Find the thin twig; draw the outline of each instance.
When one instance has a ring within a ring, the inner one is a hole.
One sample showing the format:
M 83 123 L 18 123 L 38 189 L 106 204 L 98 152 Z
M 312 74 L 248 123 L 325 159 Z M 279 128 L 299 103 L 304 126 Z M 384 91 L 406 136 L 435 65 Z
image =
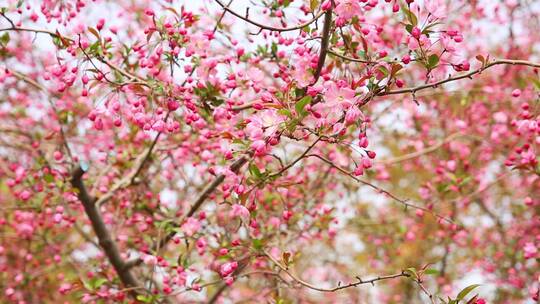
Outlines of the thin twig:
M 378 96 L 397 95 L 395 94 L 413 93 L 413 94 L 419 91 L 430 88 L 435 88 L 445 83 L 471 77 L 476 74 L 478 74 L 487 69 L 494 66 L 499 65 L 515 65 L 528 66 L 538 68 L 540 68 L 540 63 L 538 63 L 522 60 L 500 59 L 487 64 L 486 64 L 479 68 L 470 72 L 463 74 L 455 76 L 436 82 L 403 89 L 387 91 L 382 91 L 377 94 Z
M 359 281 L 343 285 L 338 286 L 331 288 L 325 288 L 319 287 L 304 281 L 294 274 L 286 267 L 284 266 L 268 253 L 264 252 L 265 256 L 266 256 L 277 266 L 296 282 L 303 286 L 308 288 L 314 290 L 322 292 L 335 292 L 340 290 L 365 284 L 370 284 L 374 285 L 378 281 L 393 279 L 401 277 L 410 277 L 410 275 L 403 271 L 399 273 L 390 275 L 383 276 L 379 276 L 375 278 L 364 280 L 358 276 L 355 278 Z
M 316 21 L 322 16 L 324 12 L 320 11 L 314 18 L 306 22 L 292 27 L 284 28 L 279 28 L 266 25 L 252 20 L 247 17 L 240 14 L 231 9 L 228 5 L 225 5 L 221 0 L 215 0 L 222 8 L 230 13 L 235 16 L 243 20 L 260 28 L 261 29 L 280 32 L 284 32 L 298 30 L 303 28 L 311 24 Z

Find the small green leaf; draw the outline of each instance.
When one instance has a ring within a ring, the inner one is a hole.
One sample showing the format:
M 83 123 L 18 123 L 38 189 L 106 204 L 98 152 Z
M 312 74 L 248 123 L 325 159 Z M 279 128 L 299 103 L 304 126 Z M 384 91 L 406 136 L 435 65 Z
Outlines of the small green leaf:
M 54 177 L 50 174 L 47 174 L 43 176 L 43 179 L 48 183 L 50 183 L 54 181 Z
M 405 29 L 408 31 L 406 32 L 412 33 L 413 26 L 411 24 L 407 24 L 405 27 Z
M 278 46 L 274 41 L 271 46 L 271 51 L 273 56 L 277 56 L 278 48 Z
M 304 114 L 305 116 L 306 112 L 304 109 L 307 104 L 311 103 L 312 99 L 312 97 L 310 96 L 304 96 L 303 98 L 298 101 L 295 105 L 295 109 L 298 114 L 303 116 Z
M 5 32 L 7 33 L 5 33 L 1 36 L 0 37 L 0 43 L 2 46 L 6 46 L 9 43 L 10 39 L 9 33 Z
M 383 66 L 379 66 L 378 69 L 386 78 L 389 74 L 389 72 L 387 68 Z
M 461 300 L 467 296 L 471 291 L 480 286 L 482 285 L 480 284 L 474 284 L 465 288 L 461 291 L 459 293 L 456 298 L 458 301 Z
M 259 239 L 253 239 L 252 243 L 254 248 L 257 250 L 258 250 L 262 249 L 263 245 L 262 247 L 262 241 Z
M 405 16 L 410 23 L 411 23 L 413 27 L 417 25 L 418 23 L 418 19 L 416 15 L 410 10 L 406 7 L 403 7 L 402 10 L 404 12 Z
M 94 288 L 94 289 L 98 289 L 108 281 L 107 279 L 103 278 L 97 278 L 92 284 Z
M 426 269 L 424 272 L 424 274 L 429 275 L 438 275 L 439 273 L 439 271 L 435 269 Z
M 249 172 L 254 176 L 258 178 L 260 178 L 262 175 L 259 169 L 256 164 L 252 163 L 251 163 L 249 167 Z
M 291 112 L 287 109 L 281 109 L 277 111 L 279 112 L 278 113 L 281 115 L 288 116 L 286 117 L 291 117 Z
M 435 54 L 433 54 L 428 57 L 428 69 L 432 69 L 436 67 L 438 65 L 439 61 L 439 56 Z
M 150 303 L 151 301 L 152 300 L 150 296 L 144 295 L 137 295 L 136 299 L 139 301 L 143 302 L 144 303 Z

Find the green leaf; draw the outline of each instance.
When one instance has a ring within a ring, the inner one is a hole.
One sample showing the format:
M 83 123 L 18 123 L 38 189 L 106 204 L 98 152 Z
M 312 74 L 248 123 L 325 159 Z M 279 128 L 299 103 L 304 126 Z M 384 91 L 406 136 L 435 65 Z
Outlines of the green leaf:
M 136 299 L 139 301 L 140 301 L 144 303 L 150 303 L 152 299 L 151 296 L 143 295 L 137 295 Z
M 426 269 L 424 272 L 424 274 L 429 275 L 438 275 L 439 273 L 439 271 L 435 269 Z
M 531 79 L 533 83 L 536 88 L 536 89 L 540 90 L 540 80 L 539 80 L 535 78 L 531 78 Z
M 258 250 L 262 249 L 263 245 L 262 246 L 262 241 L 259 239 L 253 239 L 252 243 L 254 248 L 257 250 Z
M 435 54 L 433 54 L 428 57 L 428 63 L 427 67 L 428 69 L 432 69 L 436 67 L 438 65 L 439 61 L 439 56 Z
M 461 291 L 459 293 L 456 298 L 458 301 L 461 300 L 467 296 L 471 291 L 480 286 L 482 285 L 480 284 L 474 284 L 465 288 Z
M 271 49 L 272 55 L 277 57 L 278 47 L 278 46 L 274 41 L 271 46 Z
M 304 109 L 307 104 L 311 103 L 312 99 L 312 97 L 310 96 L 306 96 L 301 99 L 295 104 L 295 109 L 298 114 L 303 116 L 303 115 L 307 114 L 307 113 Z
M 407 31 L 407 32 L 412 33 L 413 26 L 411 24 L 407 24 L 405 27 Z
M 468 176 L 464 178 L 459 184 L 459 186 L 463 186 L 469 183 L 472 179 L 472 177 L 470 176 Z
M 254 176 L 258 178 L 260 178 L 262 175 L 259 169 L 256 164 L 252 163 L 251 163 L 249 167 L 249 172 Z
M 378 66 L 377 70 L 378 69 L 384 76 L 385 77 L 387 77 L 389 74 L 389 72 L 387 68 L 383 66 Z
M 0 43 L 2 46 L 6 46 L 9 43 L 10 39 L 9 33 L 5 32 L 7 33 L 5 33 L 1 36 L 0 37 Z
M 50 174 L 47 174 L 43 176 L 44 180 L 48 183 L 50 183 L 54 181 L 54 177 Z
M 98 289 L 108 281 L 107 279 L 103 278 L 97 278 L 96 280 L 92 282 L 92 284 L 94 288 L 94 289 Z
M 418 23 L 418 19 L 416 15 L 410 10 L 406 7 L 403 7 L 402 10 L 404 12 L 405 16 L 409 22 L 410 22 L 413 27 L 417 25 Z
M 291 112 L 287 109 L 281 109 L 277 111 L 279 112 L 278 113 L 281 115 L 288 116 L 286 117 L 291 117 Z

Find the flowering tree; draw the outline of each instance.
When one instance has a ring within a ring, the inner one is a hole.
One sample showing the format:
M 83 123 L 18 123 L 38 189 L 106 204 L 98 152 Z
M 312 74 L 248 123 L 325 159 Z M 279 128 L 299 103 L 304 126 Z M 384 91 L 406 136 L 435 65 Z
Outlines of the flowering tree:
M 241 303 L 532 303 L 539 301 L 540 257 L 540 108 L 539 95 L 540 6 L 536 0 L 465 1 L 429 0 L 351 0 L 163 1 L 6 0 L 0 6 L 0 298 L 2 303 Z

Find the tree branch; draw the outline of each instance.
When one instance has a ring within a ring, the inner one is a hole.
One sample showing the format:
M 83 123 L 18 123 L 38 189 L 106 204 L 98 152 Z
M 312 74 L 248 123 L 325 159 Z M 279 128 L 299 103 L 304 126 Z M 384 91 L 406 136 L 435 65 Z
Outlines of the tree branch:
M 374 285 L 375 282 L 385 280 L 397 278 L 402 277 L 410 277 L 410 275 L 403 271 L 399 273 L 390 275 L 383 276 L 379 276 L 375 278 L 367 280 L 363 280 L 358 276 L 355 278 L 359 281 L 343 285 L 339 285 L 333 288 L 321 288 L 304 281 L 294 274 L 286 267 L 282 265 L 268 253 L 264 251 L 264 255 L 266 256 L 277 266 L 296 282 L 303 286 L 308 288 L 314 290 L 322 292 L 335 292 L 340 290 L 365 284 L 370 284 Z
M 83 182 L 82 177 L 85 172 L 84 172 L 80 166 L 75 169 L 72 175 L 71 183 L 78 191 L 77 195 L 83 206 L 86 214 L 98 239 L 98 243 L 105 253 L 109 261 L 118 275 L 121 281 L 126 287 L 131 288 L 139 287 L 141 285 L 132 274 L 129 269 L 125 267 L 124 261 L 121 257 L 118 247 L 111 237 L 107 227 L 103 220 L 101 215 L 95 203 L 95 199 L 89 195 Z
M 353 62 L 369 64 L 373 64 L 377 63 L 376 61 L 372 61 L 360 59 L 355 58 L 342 55 L 331 49 L 326 50 L 331 54 L 341 59 Z
M 215 0 L 223 9 L 227 11 L 231 14 L 247 22 L 260 28 L 261 29 L 280 32 L 284 32 L 298 30 L 303 28 L 311 24 L 316 21 L 322 16 L 324 12 L 320 11 L 314 18 L 306 22 L 292 27 L 284 28 L 278 28 L 262 24 L 256 21 L 254 21 L 244 16 L 243 16 L 229 8 L 229 6 L 224 4 L 221 0 Z
M 314 77 L 313 83 L 316 83 L 321 73 L 325 63 L 326 57 L 328 51 L 328 47 L 330 39 L 330 31 L 332 24 L 332 7 L 326 11 L 325 16 L 322 37 L 321 44 L 321 48 L 318 60 L 317 68 Z
M 528 61 L 522 60 L 500 59 L 487 64 L 486 64 L 479 68 L 470 72 L 463 74 L 455 76 L 436 82 L 403 89 L 387 91 L 382 91 L 377 94 L 377 96 L 383 96 L 400 94 L 409 93 L 415 93 L 422 90 L 430 88 L 436 88 L 440 85 L 449 82 L 471 77 L 474 75 L 479 74 L 483 71 L 494 66 L 499 65 L 515 65 L 528 66 L 538 68 L 540 68 L 540 63 L 536 63 Z

